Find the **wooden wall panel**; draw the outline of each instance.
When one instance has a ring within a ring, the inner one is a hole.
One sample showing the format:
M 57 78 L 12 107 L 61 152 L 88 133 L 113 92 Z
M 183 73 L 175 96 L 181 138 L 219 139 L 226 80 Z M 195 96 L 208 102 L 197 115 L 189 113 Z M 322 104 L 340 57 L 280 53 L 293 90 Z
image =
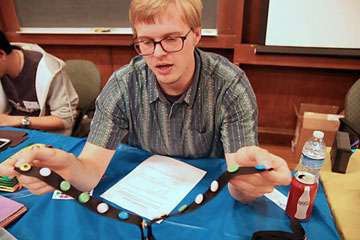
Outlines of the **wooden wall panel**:
M 16 13 L 14 4 L 12 0 L 0 0 L 0 18 L 2 18 L 2 29 L 5 31 L 13 32 L 18 30 L 19 26 L 19 24 Z
M 244 0 L 221 0 L 219 1 L 218 2 L 218 20 L 217 24 L 218 34 L 230 35 L 234 35 L 237 26 L 234 22 L 235 17 L 238 13 L 240 8 L 241 9 L 243 8 L 239 6 L 244 3 Z
M 243 27 L 242 38 L 242 43 L 257 43 L 259 42 L 260 32 L 261 16 L 262 0 L 245 0 L 244 9 Z
M 360 76 L 360 71 L 350 70 L 318 69 L 312 68 L 276 67 L 268 66 L 242 65 L 241 67 L 246 73 L 252 85 L 256 95 L 259 112 L 259 126 L 270 131 L 281 132 L 291 134 L 295 128 L 296 118 L 294 106 L 299 107 L 300 103 L 310 103 L 319 104 L 336 105 L 343 109 L 345 96 L 348 90 L 351 86 Z
M 205 48 L 198 48 L 201 49 L 203 51 L 207 52 L 211 52 L 219 54 L 225 57 L 231 61 L 232 63 L 234 55 L 234 51 L 231 49 L 221 49 Z
M 114 71 L 125 65 L 129 63 L 131 59 L 137 55 L 136 51 L 131 47 L 118 46 L 114 46 L 113 48 L 112 46 L 112 53 L 113 71 Z
M 238 44 L 234 46 L 234 57 L 233 61 L 237 64 L 246 64 L 270 66 L 275 66 L 312 68 L 335 69 L 360 70 L 360 58 L 352 57 L 345 57 L 323 56 L 302 55 L 288 54 L 256 54 L 255 51 L 258 45 L 256 44 Z
M 0 28 L 4 33 L 6 31 L 6 27 L 4 21 L 3 16 L 4 15 L 0 14 Z

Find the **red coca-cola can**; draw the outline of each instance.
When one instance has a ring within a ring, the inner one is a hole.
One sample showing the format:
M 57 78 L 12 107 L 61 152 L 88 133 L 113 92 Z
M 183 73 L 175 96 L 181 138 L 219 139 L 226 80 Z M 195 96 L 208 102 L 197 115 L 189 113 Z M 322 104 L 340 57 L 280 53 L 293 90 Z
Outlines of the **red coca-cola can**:
M 303 221 L 309 219 L 311 215 L 312 210 L 316 196 L 318 188 L 318 184 L 316 179 L 314 175 L 310 173 L 306 172 L 302 172 L 298 171 L 295 175 L 292 180 L 288 197 L 287 205 L 285 210 L 288 216 L 297 220 Z

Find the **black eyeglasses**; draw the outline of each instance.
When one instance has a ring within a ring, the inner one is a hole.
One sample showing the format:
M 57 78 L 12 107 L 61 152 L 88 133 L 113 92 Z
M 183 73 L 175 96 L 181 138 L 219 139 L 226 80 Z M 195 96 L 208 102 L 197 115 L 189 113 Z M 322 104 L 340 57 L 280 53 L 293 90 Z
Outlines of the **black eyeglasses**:
M 141 55 L 144 56 L 152 55 L 154 53 L 156 45 L 159 44 L 165 52 L 170 53 L 178 52 L 182 50 L 184 46 L 184 42 L 187 38 L 188 34 L 193 30 L 191 29 L 190 29 L 185 36 L 171 37 L 167 37 L 159 41 L 147 40 L 134 41 L 131 45 L 135 48 L 136 52 Z

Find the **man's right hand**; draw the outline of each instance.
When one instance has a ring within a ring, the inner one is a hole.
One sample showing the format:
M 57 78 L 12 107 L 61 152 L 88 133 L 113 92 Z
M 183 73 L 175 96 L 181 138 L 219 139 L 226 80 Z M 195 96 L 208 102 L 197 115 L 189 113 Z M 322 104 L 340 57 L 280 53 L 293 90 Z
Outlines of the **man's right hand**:
M 89 191 L 97 185 L 103 175 L 115 152 L 115 150 L 111 150 L 100 147 L 90 143 L 86 143 L 81 153 L 78 158 L 73 153 L 68 153 L 62 150 L 51 148 L 28 149 L 18 153 L 4 162 L 0 164 L 0 176 L 16 176 L 21 184 L 28 189 L 34 194 L 41 195 L 55 190 L 46 183 L 35 178 L 19 174 L 14 169 L 15 166 L 19 168 L 22 163 L 27 163 L 37 167 L 46 167 L 60 175 L 61 177 L 70 182 L 73 186 L 82 191 Z
M 46 167 L 56 172 L 65 179 L 69 179 L 71 176 L 71 164 L 77 159 L 74 155 L 58 149 L 46 148 L 41 148 L 37 149 L 28 149 L 21 152 L 10 158 L 4 162 L 0 164 L 0 176 L 16 176 L 21 184 L 25 187 L 29 189 L 33 194 L 41 195 L 55 190 L 44 182 L 36 178 L 23 175 L 17 173 L 14 169 L 14 167 L 19 167 L 23 163 L 28 163 L 34 166 L 42 167 Z

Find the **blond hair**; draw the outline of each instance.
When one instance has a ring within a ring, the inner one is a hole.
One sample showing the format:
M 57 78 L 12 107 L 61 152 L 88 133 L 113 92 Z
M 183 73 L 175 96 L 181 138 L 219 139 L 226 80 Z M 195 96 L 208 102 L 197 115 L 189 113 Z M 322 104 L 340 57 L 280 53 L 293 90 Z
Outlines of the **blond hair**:
M 188 23 L 191 28 L 195 29 L 201 26 L 201 12 L 203 6 L 201 0 L 132 0 L 129 11 L 129 15 L 130 21 L 134 35 L 136 35 L 136 31 L 134 26 L 136 22 L 154 23 L 157 16 L 158 16 L 170 6 L 173 4 L 177 7 L 184 21 L 184 22 Z

